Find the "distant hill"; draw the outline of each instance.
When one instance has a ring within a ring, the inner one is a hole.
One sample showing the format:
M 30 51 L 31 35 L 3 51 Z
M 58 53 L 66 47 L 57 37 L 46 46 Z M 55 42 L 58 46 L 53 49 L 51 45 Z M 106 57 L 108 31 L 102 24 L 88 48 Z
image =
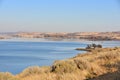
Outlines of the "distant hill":
M 59 40 L 64 39 L 77 39 L 82 40 L 80 39 L 91 40 L 95 41 L 98 40 L 96 41 L 101 40 L 120 40 L 120 31 L 115 31 L 117 32 L 76 32 L 72 33 L 62 32 L 57 33 L 51 32 L 45 32 L 47 33 L 43 32 L 8 32 L 0 33 L 0 35 L 8 36 L 12 38 L 12 37 L 25 38 L 45 38 L 50 39 L 57 40 L 61 39 Z

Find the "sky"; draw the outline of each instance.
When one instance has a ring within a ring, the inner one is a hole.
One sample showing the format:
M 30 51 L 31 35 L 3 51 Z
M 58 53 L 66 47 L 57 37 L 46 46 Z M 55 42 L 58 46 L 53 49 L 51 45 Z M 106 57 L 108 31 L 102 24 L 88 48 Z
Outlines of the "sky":
M 114 31 L 120 31 L 120 0 L 0 0 L 0 32 L 16 32 L 20 31 L 35 32 L 95 32 Z

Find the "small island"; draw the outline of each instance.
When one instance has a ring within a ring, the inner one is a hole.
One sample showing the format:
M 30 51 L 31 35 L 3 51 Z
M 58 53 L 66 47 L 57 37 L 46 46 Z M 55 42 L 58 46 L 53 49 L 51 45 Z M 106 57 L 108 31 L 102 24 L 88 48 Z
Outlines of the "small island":
M 99 45 L 93 44 L 88 44 L 86 48 L 76 48 L 76 50 L 85 51 L 86 51 L 90 52 L 96 49 L 101 49 L 102 47 L 102 45 L 98 44 Z

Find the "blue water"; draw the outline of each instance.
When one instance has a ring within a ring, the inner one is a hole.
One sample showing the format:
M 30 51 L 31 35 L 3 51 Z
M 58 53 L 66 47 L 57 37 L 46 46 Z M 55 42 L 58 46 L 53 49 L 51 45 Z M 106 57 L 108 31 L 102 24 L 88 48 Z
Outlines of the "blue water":
M 82 47 L 86 47 L 87 44 L 93 43 L 94 42 L 88 41 L 43 41 L 39 40 L 35 41 L 17 40 L 3 40 L 1 41 L 0 42 L 0 72 L 10 72 L 14 74 L 17 74 L 24 70 L 26 68 L 30 66 L 45 66 L 52 65 L 55 60 L 59 60 L 63 59 L 70 58 L 78 54 L 79 53 L 84 53 L 81 51 L 76 51 L 75 48 Z M 120 45 L 120 41 L 106 41 L 102 42 L 95 42 L 95 43 L 99 43 L 103 44 L 104 47 L 109 47 L 118 46 Z

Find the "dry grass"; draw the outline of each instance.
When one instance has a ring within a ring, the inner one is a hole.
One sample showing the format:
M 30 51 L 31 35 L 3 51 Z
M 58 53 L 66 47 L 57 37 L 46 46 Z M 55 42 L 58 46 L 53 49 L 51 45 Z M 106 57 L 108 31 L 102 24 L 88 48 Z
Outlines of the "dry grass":
M 63 74 L 61 73 L 70 73 L 74 72 L 78 70 L 77 66 L 73 60 L 67 60 L 65 61 L 56 61 L 53 65 L 51 71 L 52 72 L 59 73 Z
M 80 54 L 72 58 L 66 60 L 56 61 L 54 63 L 51 67 L 40 67 L 38 66 L 34 67 L 30 67 L 26 69 L 21 73 L 15 76 L 9 73 L 0 73 L 0 80 L 87 80 L 85 79 L 90 80 L 105 80 L 106 74 L 107 76 L 108 77 L 112 79 L 110 80 L 115 80 L 116 76 L 115 78 L 114 76 L 119 74 L 118 72 L 120 71 L 120 48 L 116 47 L 117 48 L 110 48 L 96 49 L 90 52 L 84 54 Z M 102 74 L 104 77 L 105 78 L 100 78 L 101 76 Z M 118 75 L 117 78 L 119 80 L 118 77 Z M 115 75 L 113 76 L 111 75 Z
M 2 73 L 1 71 L 0 76 L 0 80 L 19 80 L 18 78 L 14 78 L 16 77 L 12 75 L 12 74 L 8 72 Z
M 33 75 L 36 75 L 50 72 L 50 67 L 44 66 L 46 67 L 33 66 L 35 67 L 30 67 L 26 69 L 18 75 L 20 76 L 18 77 L 23 77 L 21 78 Z

